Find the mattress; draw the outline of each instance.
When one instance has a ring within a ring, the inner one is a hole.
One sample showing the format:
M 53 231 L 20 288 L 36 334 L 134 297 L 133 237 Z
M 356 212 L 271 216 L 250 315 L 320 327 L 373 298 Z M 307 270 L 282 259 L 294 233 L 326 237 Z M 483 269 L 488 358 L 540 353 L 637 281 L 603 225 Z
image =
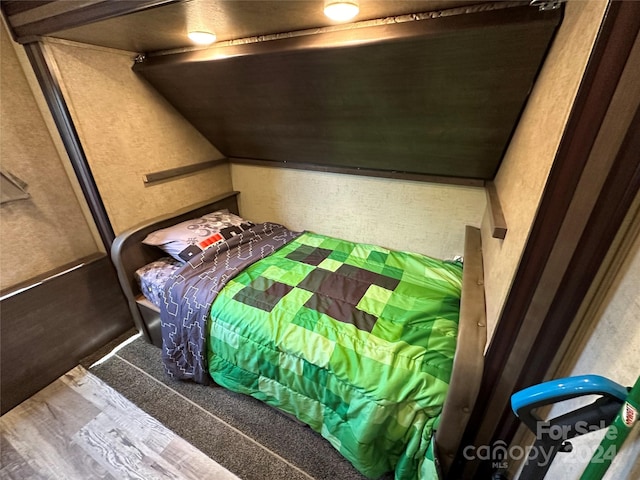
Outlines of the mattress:
M 293 232 L 278 224 L 259 224 L 208 249 L 185 263 L 167 256 L 136 271 L 143 293 L 161 309 L 164 361 L 166 372 L 176 378 L 205 383 L 214 382 L 231 390 L 253 396 L 300 419 L 324 437 L 363 474 L 371 479 L 393 470 L 397 479 L 437 479 L 432 438 L 446 397 L 456 347 L 462 279 L 462 262 L 438 260 L 414 253 L 392 251 L 375 245 L 356 243 L 307 232 Z
M 373 245 L 359 244 L 306 232 L 269 256 L 253 264 L 229 281 L 214 301 L 210 312 L 208 351 L 209 373 L 216 383 L 232 390 L 250 395 L 294 415 L 320 433 L 364 475 L 374 478 L 395 469 L 396 479 L 437 478 L 430 451 L 432 434 L 446 396 L 456 344 L 461 289 L 462 265 L 458 262 L 446 262 L 411 253 L 390 251 Z

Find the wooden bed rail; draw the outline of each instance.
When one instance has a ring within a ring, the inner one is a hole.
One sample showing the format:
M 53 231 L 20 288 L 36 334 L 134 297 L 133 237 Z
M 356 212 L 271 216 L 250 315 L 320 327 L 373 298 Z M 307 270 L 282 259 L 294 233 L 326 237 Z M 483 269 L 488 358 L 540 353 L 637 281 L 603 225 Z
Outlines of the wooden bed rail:
M 465 232 L 463 279 L 458 339 L 449 390 L 443 409 L 440 421 L 441 428 L 437 430 L 435 436 L 436 448 L 442 471 L 447 474 L 456 454 L 476 400 L 482 378 L 484 353 L 487 337 L 482 250 L 480 230 L 467 225 Z

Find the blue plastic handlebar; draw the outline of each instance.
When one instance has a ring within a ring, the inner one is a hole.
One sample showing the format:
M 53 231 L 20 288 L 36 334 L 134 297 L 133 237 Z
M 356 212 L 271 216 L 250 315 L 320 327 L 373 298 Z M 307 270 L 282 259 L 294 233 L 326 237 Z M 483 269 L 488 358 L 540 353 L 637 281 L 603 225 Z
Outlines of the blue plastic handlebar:
M 623 402 L 628 394 L 628 390 L 624 387 L 604 377 L 596 375 L 585 375 L 562 378 L 546 382 L 526 388 L 512 395 L 511 400 L 512 409 L 517 416 L 521 415 L 518 413 L 529 407 L 549 404 L 575 397 L 593 394 L 602 395 L 607 395 L 618 399 Z

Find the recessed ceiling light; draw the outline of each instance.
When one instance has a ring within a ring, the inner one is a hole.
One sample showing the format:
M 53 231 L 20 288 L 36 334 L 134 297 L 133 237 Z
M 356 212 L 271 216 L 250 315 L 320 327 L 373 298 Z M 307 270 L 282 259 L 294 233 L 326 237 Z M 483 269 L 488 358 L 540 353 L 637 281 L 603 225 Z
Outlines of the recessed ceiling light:
M 189 39 L 196 44 L 201 45 L 210 45 L 216 41 L 216 35 L 210 32 L 202 31 L 192 31 L 188 33 Z
M 350 20 L 359 13 L 358 0 L 325 0 L 324 12 L 326 16 L 335 21 L 342 22 Z

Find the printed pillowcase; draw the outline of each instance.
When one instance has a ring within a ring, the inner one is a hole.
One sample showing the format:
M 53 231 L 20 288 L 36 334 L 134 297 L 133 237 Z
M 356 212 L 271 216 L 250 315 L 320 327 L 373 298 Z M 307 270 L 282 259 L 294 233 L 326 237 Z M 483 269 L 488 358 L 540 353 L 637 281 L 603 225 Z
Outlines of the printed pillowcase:
M 143 240 L 144 244 L 156 246 L 160 248 L 177 260 L 182 262 L 186 262 L 206 249 L 234 236 L 255 225 L 225 209 L 213 212 L 151 233 Z
M 163 257 L 155 261 L 146 265 L 135 271 L 135 277 L 144 296 L 156 306 L 161 308 L 164 298 L 164 286 L 168 280 L 184 263 L 171 257 Z

